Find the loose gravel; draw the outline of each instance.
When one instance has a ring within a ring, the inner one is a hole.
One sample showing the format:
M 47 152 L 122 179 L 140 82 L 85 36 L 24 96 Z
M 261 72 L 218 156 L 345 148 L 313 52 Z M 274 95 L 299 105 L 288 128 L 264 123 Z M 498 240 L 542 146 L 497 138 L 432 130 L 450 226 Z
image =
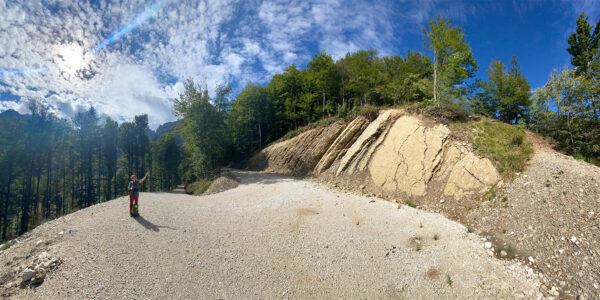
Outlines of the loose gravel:
M 17 244 L 0 253 L 0 266 L 9 277 L 43 251 L 62 258 L 63 263 L 47 275 L 44 282 L 37 287 L 7 288 L 11 280 L 5 281 L 1 292 L 23 299 L 39 298 L 50 299 L 77 298 L 99 299 L 130 298 L 146 299 L 253 298 L 370 298 L 446 299 L 467 298 L 541 298 L 539 276 L 531 269 L 514 260 L 500 260 L 489 255 L 484 241 L 461 225 L 438 214 L 426 212 L 375 198 L 348 194 L 329 189 L 323 185 L 282 176 L 240 171 L 233 171 L 241 184 L 236 188 L 208 196 L 190 196 L 180 191 L 169 193 L 142 193 L 140 197 L 140 218 L 131 218 L 128 214 L 128 200 L 123 197 L 82 210 L 47 223 L 20 238 Z

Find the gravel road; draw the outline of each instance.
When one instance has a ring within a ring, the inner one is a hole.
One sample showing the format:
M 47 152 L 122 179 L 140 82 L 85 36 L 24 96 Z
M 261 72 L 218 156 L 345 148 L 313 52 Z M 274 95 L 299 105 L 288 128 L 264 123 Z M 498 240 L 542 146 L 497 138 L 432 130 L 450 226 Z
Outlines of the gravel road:
M 0 266 L 17 269 L 43 251 L 62 258 L 63 264 L 48 275 L 43 283 L 35 288 L 16 289 L 14 297 L 55 299 L 62 298 L 153 298 L 164 299 L 187 298 L 403 298 L 413 299 L 450 298 L 540 298 L 538 277 L 527 267 L 515 261 L 497 259 L 489 256 L 482 240 L 463 226 L 438 214 L 430 213 L 378 199 L 342 193 L 319 184 L 277 175 L 240 171 L 233 171 L 241 183 L 237 188 L 207 196 L 190 196 L 178 191 L 170 193 L 142 193 L 140 197 L 140 218 L 129 218 L 128 201 L 123 197 L 85 209 L 44 224 L 25 236 L 19 243 L 0 254 Z M 45 241 L 35 247 L 38 240 Z

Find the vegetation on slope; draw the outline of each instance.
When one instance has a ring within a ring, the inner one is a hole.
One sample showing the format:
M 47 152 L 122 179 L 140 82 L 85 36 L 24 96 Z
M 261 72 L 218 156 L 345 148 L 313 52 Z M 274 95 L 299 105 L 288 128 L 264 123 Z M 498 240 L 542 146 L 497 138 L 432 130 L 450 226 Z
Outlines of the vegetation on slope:
M 524 130 L 513 125 L 491 120 L 486 118 L 475 121 L 461 122 L 452 123 L 452 129 L 456 131 L 460 135 L 464 136 L 478 153 L 493 160 L 500 174 L 506 177 L 510 177 L 516 172 L 522 172 L 533 153 L 533 147 L 531 142 L 526 139 L 526 134 Z
M 212 181 L 207 179 L 203 179 L 186 185 L 185 189 L 187 194 L 196 195 L 200 195 L 204 193 L 210 186 L 212 182 Z

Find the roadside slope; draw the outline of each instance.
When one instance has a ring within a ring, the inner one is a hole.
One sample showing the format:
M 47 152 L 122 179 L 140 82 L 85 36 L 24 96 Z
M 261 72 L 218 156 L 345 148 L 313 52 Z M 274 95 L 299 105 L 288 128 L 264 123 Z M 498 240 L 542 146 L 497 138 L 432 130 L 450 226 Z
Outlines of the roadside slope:
M 304 298 L 380 298 L 403 297 L 414 299 L 479 297 L 492 298 L 536 297 L 539 289 L 536 275 L 515 261 L 502 261 L 489 256 L 477 235 L 467 233 L 466 228 L 441 216 L 380 200 L 337 192 L 319 184 L 275 175 L 234 171 L 242 185 L 218 194 L 196 197 L 178 193 L 142 193 L 140 201 L 141 218 L 130 218 L 127 213 L 127 201 L 121 198 L 88 208 L 47 223 L 24 236 L 22 241 L 0 254 L 0 262 L 3 272 L 18 269 L 44 251 L 61 257 L 64 262 L 36 289 L 12 289 L 16 298 Z M 36 247 L 37 240 L 46 241 Z

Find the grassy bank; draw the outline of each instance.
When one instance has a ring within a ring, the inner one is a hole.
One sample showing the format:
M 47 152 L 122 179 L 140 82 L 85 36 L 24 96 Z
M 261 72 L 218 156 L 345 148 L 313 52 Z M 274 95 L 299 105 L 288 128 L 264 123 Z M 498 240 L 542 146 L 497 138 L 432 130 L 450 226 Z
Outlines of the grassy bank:
M 506 177 L 511 177 L 516 172 L 522 172 L 533 153 L 533 147 L 531 142 L 527 140 L 525 131 L 524 130 L 512 125 L 488 119 L 481 119 L 477 121 L 457 122 L 451 124 L 451 127 L 456 134 L 466 138 L 476 151 L 481 155 L 492 159 L 495 163 L 499 173 Z

